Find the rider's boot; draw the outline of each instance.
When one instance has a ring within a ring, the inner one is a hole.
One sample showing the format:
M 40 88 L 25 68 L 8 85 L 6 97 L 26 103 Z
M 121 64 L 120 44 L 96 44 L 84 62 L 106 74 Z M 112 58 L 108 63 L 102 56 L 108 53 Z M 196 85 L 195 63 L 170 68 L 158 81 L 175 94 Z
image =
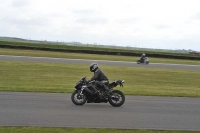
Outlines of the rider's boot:
M 106 96 L 111 97 L 111 90 L 105 85 L 104 84 L 104 88 L 106 92 L 105 93 Z

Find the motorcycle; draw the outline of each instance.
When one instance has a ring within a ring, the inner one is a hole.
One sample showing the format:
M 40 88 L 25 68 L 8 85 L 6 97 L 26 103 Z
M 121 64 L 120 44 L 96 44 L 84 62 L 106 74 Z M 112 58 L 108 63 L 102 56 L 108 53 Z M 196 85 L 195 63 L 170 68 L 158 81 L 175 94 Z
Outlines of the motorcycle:
M 141 63 L 145 64 L 149 64 L 149 60 L 148 57 L 144 57 L 146 58 L 143 60 L 141 60 L 141 59 L 137 61 L 137 64 L 141 64 Z
M 124 104 L 125 100 L 125 96 L 124 95 L 122 91 L 117 90 L 112 89 L 119 85 L 121 86 L 119 87 L 123 87 L 124 80 L 116 80 L 106 86 L 110 89 L 110 96 L 106 95 L 107 94 L 105 90 L 101 88 L 97 87 L 97 85 L 95 81 L 92 81 L 88 83 L 86 79 L 86 76 L 84 76 L 76 83 L 75 88 L 76 90 L 72 93 L 71 98 L 72 102 L 76 105 L 82 105 L 86 103 L 100 103 L 104 102 L 105 103 L 109 102 L 112 106 L 117 107 L 118 107 Z M 98 92 L 94 94 L 94 86 Z

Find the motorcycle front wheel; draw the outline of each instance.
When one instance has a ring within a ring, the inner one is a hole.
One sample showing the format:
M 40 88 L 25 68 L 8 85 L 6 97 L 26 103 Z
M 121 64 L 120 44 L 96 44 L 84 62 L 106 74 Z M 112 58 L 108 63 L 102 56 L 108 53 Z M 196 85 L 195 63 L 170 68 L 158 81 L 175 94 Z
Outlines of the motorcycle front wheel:
M 72 93 L 71 98 L 72 102 L 76 105 L 82 105 L 86 103 L 87 99 L 85 94 L 83 93 L 82 95 L 78 94 L 78 90 L 76 90 Z
M 117 90 L 113 90 L 115 91 L 112 91 L 112 94 L 110 98 L 109 97 L 109 102 L 112 106 L 117 107 L 119 107 L 124 104 L 125 100 L 125 96 L 124 95 L 121 91 Z
M 137 64 L 140 64 L 140 60 L 139 61 L 138 59 Z

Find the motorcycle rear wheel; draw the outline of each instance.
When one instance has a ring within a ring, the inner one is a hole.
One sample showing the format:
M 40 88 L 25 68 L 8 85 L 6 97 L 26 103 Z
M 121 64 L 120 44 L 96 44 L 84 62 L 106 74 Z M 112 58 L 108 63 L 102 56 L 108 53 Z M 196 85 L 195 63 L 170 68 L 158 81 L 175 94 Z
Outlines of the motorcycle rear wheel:
M 82 105 L 86 103 L 87 99 L 85 94 L 83 92 L 83 95 L 79 95 L 78 92 L 78 90 L 76 90 L 72 93 L 71 98 L 72 102 L 76 105 Z
M 121 91 L 117 90 L 116 90 L 112 91 L 112 93 L 111 98 L 109 98 L 109 102 L 112 106 L 117 107 L 119 107 L 124 104 L 125 100 L 125 96 L 124 95 Z

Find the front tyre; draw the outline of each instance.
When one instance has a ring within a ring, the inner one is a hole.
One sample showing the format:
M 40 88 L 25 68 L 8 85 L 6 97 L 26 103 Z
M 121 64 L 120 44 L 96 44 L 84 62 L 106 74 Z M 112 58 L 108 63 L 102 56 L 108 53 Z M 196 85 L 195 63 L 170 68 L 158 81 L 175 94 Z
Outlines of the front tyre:
M 137 64 L 140 64 L 141 63 L 139 59 L 137 62 Z
M 85 104 L 87 99 L 85 94 L 83 93 L 82 95 L 78 94 L 78 90 L 76 90 L 72 93 L 71 98 L 72 102 L 76 105 L 81 105 Z
M 121 91 L 117 90 L 113 90 L 115 91 L 112 91 L 112 94 L 110 98 L 109 97 L 109 102 L 112 106 L 117 107 L 119 107 L 124 104 L 125 100 L 125 96 L 124 95 Z

